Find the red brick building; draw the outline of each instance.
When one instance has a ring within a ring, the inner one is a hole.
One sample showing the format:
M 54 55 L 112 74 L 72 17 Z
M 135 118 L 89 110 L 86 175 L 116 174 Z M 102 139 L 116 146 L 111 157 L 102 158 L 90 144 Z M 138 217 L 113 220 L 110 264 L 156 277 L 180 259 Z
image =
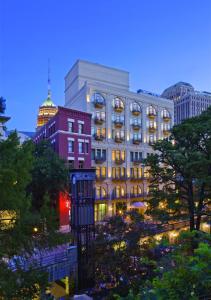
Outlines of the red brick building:
M 91 169 L 91 114 L 75 110 L 62 107 L 59 106 L 57 112 L 46 124 L 39 128 L 35 135 L 33 139 L 35 143 L 37 143 L 44 139 L 49 140 L 54 150 L 59 156 L 67 161 L 71 169 Z M 70 202 L 69 195 L 64 193 L 60 193 L 58 201 L 58 206 L 60 218 L 60 226 L 62 227 L 69 226 L 70 214 Z
M 71 168 L 91 168 L 91 114 L 75 110 L 62 107 L 59 106 L 56 115 L 52 117 L 49 121 L 38 130 L 33 138 L 34 142 L 38 142 L 44 139 L 46 139 L 50 141 L 54 150 L 58 153 L 60 157 L 68 161 Z

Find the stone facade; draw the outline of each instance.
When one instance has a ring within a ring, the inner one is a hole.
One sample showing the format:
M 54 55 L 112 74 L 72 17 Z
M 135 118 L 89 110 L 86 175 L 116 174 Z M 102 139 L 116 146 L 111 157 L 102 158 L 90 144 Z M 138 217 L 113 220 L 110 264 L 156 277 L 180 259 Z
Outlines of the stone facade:
M 169 135 L 169 131 L 173 124 L 173 101 L 145 93 L 136 93 L 129 91 L 129 73 L 124 71 L 84 61 L 78 60 L 68 73 L 65 79 L 65 106 L 71 108 L 85 111 L 92 114 L 92 166 L 96 168 L 96 195 L 95 216 L 96 220 L 100 220 L 106 215 L 111 215 L 132 207 L 134 202 L 144 202 L 147 196 L 148 190 L 148 173 L 141 162 L 152 150 L 150 144 Z

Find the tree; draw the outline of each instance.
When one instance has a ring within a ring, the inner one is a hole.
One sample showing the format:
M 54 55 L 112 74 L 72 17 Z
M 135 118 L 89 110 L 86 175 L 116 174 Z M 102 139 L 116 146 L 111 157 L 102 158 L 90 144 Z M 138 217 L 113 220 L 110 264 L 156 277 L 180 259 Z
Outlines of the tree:
M 41 272 L 40 269 L 36 269 L 34 263 L 30 264 L 29 260 L 33 255 L 35 250 L 47 249 L 65 241 L 67 236 L 60 235 L 57 231 L 53 215 L 46 204 L 49 200 L 49 196 L 43 195 L 43 204 L 40 210 L 35 213 L 32 207 L 32 196 L 28 189 L 28 186 L 34 186 L 32 173 L 37 163 L 37 159 L 34 153 L 34 144 L 30 141 L 20 145 L 16 132 L 13 132 L 6 141 L 0 140 L 0 298 L 7 299 L 32 299 L 48 286 L 48 277 L 45 271 Z M 24 269 L 23 264 L 24 260 L 28 262 L 28 270 Z M 48 178 L 49 185 L 53 181 L 52 178 Z M 45 158 L 42 163 L 45 165 Z M 54 164 L 55 168 L 58 166 Z
M 211 248 L 208 244 L 204 243 L 200 243 L 198 248 L 194 252 L 194 256 L 188 256 L 178 255 L 174 257 L 175 267 L 170 271 L 163 274 L 162 278 L 156 278 L 153 283 L 154 291 L 158 299 L 172 299 L 176 300 L 189 299 L 200 299 L 200 297 L 204 299 L 208 299 L 211 295 L 211 271 L 210 267 L 211 263 Z
M 151 175 L 150 189 L 151 195 L 147 212 L 157 219 L 163 222 L 171 220 L 189 218 L 191 230 L 199 230 L 202 216 L 208 213 L 211 193 L 211 107 L 208 110 L 197 117 L 186 120 L 181 124 L 174 127 L 170 137 L 156 143 L 152 148 L 157 152 L 149 156 L 146 161 L 146 166 L 149 167 Z
M 126 296 L 130 288 L 137 290 L 140 284 L 140 281 L 146 278 L 152 278 L 156 265 L 154 261 L 148 259 L 147 254 L 147 250 L 141 251 L 140 242 L 141 235 L 144 235 L 144 230 L 142 226 L 142 216 L 135 212 L 127 213 L 123 216 L 115 216 L 110 218 L 102 225 L 98 225 L 96 228 L 95 253 L 94 260 L 96 271 L 95 278 L 96 282 L 96 286 L 102 289 L 112 289 L 112 293 L 115 292 Z M 145 256 L 147 257 L 143 257 L 143 252 Z
M 126 297 L 122 297 L 119 295 L 114 295 L 113 299 L 122 299 L 127 300 L 131 299 L 150 300 L 161 300 L 170 299 L 174 300 L 199 299 L 210 299 L 211 293 L 211 272 L 210 268 L 211 260 L 211 237 L 207 234 L 197 231 L 181 232 L 178 243 L 174 248 L 173 252 L 164 257 L 165 259 L 161 260 L 158 265 L 157 271 L 151 280 L 146 280 L 140 284 L 138 293 L 131 289 Z M 192 243 L 194 239 L 196 246 L 193 252 L 192 250 Z
M 38 211 L 44 206 L 46 194 L 49 197 L 50 201 L 49 205 L 55 210 L 57 207 L 57 203 L 59 192 L 68 191 L 68 177 L 69 173 L 64 161 L 54 152 L 48 141 L 43 141 L 35 145 L 34 152 L 35 160 L 32 171 L 32 180 L 29 186 L 29 192 L 32 196 L 32 200 L 33 208 Z

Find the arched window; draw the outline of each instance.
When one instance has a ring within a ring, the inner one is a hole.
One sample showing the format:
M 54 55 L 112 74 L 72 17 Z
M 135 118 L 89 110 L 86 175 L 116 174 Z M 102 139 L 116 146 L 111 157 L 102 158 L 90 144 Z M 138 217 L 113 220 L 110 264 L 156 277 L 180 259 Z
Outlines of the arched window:
M 117 97 L 116 96 L 113 100 L 112 104 L 115 111 L 118 112 L 122 112 L 124 109 L 124 103 L 121 98 Z
M 163 109 L 161 112 L 161 117 L 162 117 L 165 122 L 166 120 L 166 122 L 170 120 L 171 116 L 169 111 L 167 109 Z
M 103 96 L 99 93 L 98 94 L 97 92 L 93 94 L 92 97 L 92 101 L 95 107 L 98 108 L 102 108 L 105 104 L 105 100 Z
M 141 106 L 136 102 L 134 102 L 130 104 L 130 109 L 132 113 L 136 116 L 138 116 L 141 112 Z
M 157 113 L 156 112 L 156 108 L 155 110 L 154 106 L 151 105 L 147 107 L 147 113 L 148 117 L 155 117 Z

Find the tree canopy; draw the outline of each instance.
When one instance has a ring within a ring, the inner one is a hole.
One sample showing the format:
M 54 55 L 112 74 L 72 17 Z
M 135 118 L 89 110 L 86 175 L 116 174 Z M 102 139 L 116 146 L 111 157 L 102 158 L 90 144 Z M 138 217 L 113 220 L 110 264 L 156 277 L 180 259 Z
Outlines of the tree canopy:
M 56 174 L 59 176 L 61 170 L 65 170 L 65 165 L 47 146 L 40 145 L 35 147 L 31 140 L 21 145 L 15 131 L 5 140 L 0 140 L 0 298 L 7 299 L 32 299 L 42 291 L 48 284 L 48 277 L 46 273 L 29 266 L 29 270 L 24 270 L 22 266 L 17 258 L 28 258 L 32 256 L 35 250 L 42 249 L 47 249 L 66 241 L 66 236 L 60 234 L 57 230 L 58 229 L 55 215 L 48 205 L 51 195 L 51 186 L 55 190 L 66 186 L 66 179 L 64 175 L 56 185 Z M 37 193 L 33 189 L 38 183 L 38 179 L 42 190 L 41 201 L 38 209 L 35 211 L 32 200 L 37 199 Z M 45 150 L 38 155 L 36 151 L 41 148 Z M 38 178 L 40 173 L 42 175 L 41 179 Z M 13 268 L 8 266 L 12 264 Z
M 151 175 L 149 204 L 147 213 L 151 214 L 153 217 L 163 222 L 176 219 L 189 218 L 190 222 L 190 229 L 192 230 L 200 228 L 201 219 L 203 215 L 209 214 L 209 208 L 211 196 L 211 107 L 199 116 L 186 120 L 181 124 L 173 127 L 170 137 L 168 139 L 160 140 L 154 144 L 153 148 L 156 152 L 148 157 L 145 164 L 149 168 Z

